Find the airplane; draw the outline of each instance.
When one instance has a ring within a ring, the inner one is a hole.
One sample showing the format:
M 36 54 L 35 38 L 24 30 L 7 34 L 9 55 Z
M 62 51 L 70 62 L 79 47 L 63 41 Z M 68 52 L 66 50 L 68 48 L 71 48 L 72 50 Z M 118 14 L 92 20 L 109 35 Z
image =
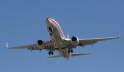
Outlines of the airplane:
M 92 53 L 84 53 L 86 52 L 80 53 L 74 53 L 74 50 L 72 49 L 79 47 L 77 46 L 82 46 L 91 45 L 101 41 L 108 40 L 116 39 L 120 38 L 117 36 L 113 37 L 101 38 L 93 38 L 83 39 L 79 38 L 76 36 L 69 37 L 65 37 L 65 36 L 61 28 L 59 23 L 54 19 L 50 17 L 46 18 L 46 24 L 47 30 L 51 38 L 51 40 L 45 41 L 41 40 L 37 40 L 37 42 L 33 44 L 29 45 L 24 45 L 20 46 L 8 47 L 11 49 L 23 49 L 25 48 L 29 50 L 46 50 L 50 51 L 48 53 L 49 56 L 47 57 L 52 58 L 56 58 L 60 57 L 67 58 L 67 59 L 73 56 L 75 56 L 88 55 Z M 59 55 L 55 56 L 54 55 L 54 51 L 58 51 L 59 53 Z

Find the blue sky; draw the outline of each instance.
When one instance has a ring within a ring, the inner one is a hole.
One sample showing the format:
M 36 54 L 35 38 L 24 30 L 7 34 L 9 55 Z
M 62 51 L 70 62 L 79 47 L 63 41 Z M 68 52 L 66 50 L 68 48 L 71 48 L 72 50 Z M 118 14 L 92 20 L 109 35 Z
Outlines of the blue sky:
M 124 1 L 122 0 L 0 0 L 0 72 L 50 72 L 48 71 L 55 72 L 124 72 L 124 44 L 123 46 L 124 40 L 123 38 L 124 34 Z M 121 36 L 121 39 L 101 42 L 94 45 L 82 47 L 78 47 L 78 48 L 74 50 L 77 52 L 89 52 L 93 53 L 93 55 L 74 57 L 68 60 L 61 58 L 56 59 L 58 58 L 53 59 L 47 58 L 47 51 L 41 51 L 43 52 L 35 51 L 31 52 L 27 50 L 12 50 L 5 48 L 5 42 L 9 42 L 9 46 L 21 45 L 26 44 L 30 44 L 34 43 L 38 40 L 40 39 L 45 40 L 49 40 L 50 38 L 46 30 L 45 23 L 44 24 L 46 17 L 54 17 L 61 25 L 63 29 L 65 34 L 71 36 L 75 35 L 80 37 L 81 38 L 104 37 L 117 36 Z

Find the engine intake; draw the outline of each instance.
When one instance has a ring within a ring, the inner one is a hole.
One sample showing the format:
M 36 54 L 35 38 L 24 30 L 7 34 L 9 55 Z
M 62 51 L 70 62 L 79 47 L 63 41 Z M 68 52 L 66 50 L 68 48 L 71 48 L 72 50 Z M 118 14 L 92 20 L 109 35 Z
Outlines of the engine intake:
M 38 45 L 42 45 L 43 43 L 43 41 L 42 40 L 38 40 L 37 43 Z
M 78 45 L 79 44 L 79 40 L 78 37 L 73 36 L 71 39 L 73 45 Z
M 74 36 L 70 39 L 73 41 L 77 41 L 77 37 Z

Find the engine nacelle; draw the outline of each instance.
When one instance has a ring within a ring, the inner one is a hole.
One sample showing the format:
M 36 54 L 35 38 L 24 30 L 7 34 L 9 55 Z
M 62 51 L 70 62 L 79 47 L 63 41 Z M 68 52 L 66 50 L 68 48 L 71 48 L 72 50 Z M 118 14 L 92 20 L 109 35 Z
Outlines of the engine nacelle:
M 74 45 L 78 45 L 79 43 L 79 38 L 74 36 L 72 37 L 71 38 L 72 44 Z
M 42 45 L 43 43 L 43 41 L 42 40 L 38 40 L 37 43 L 38 45 Z

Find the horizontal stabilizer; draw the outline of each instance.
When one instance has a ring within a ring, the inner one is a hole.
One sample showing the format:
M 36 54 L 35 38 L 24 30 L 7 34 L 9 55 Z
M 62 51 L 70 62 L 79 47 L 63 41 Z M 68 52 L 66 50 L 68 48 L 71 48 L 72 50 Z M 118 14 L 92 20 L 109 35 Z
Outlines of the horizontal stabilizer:
M 89 55 L 93 53 L 73 53 L 69 55 L 69 57 L 74 56 L 78 56 L 85 55 Z M 64 57 L 62 56 L 58 56 L 60 55 L 56 56 L 50 56 L 47 58 L 53 58 Z
M 48 58 L 56 58 L 61 57 L 63 56 L 48 56 Z
M 86 55 L 90 55 L 92 53 L 74 53 L 72 54 L 71 55 L 71 56 L 75 56 Z

